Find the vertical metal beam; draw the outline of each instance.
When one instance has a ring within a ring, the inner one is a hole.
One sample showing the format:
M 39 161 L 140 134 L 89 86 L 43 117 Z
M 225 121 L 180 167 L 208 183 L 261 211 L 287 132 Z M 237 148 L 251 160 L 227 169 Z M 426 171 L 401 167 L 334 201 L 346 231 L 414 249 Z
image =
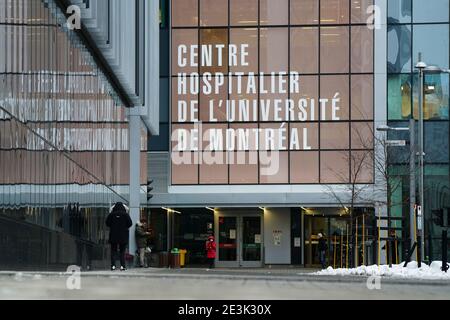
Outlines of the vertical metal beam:
M 129 251 L 130 254 L 134 255 L 136 250 L 135 233 L 135 224 L 140 218 L 140 166 L 141 138 L 141 121 L 139 113 L 139 108 L 134 108 L 129 110 L 128 116 L 129 122 L 129 171 L 130 175 L 129 190 L 129 198 L 130 216 L 133 222 L 133 226 L 130 228 Z
M 419 67 L 419 132 L 419 191 L 419 195 L 422 217 L 425 215 L 424 198 L 424 69 Z M 419 242 L 420 249 L 419 262 L 419 267 L 424 257 L 424 222 L 422 219 L 421 227 L 418 231 L 418 235 L 420 236 L 420 244 Z M 422 60 L 422 55 L 423 54 L 419 53 L 419 64 Z
M 409 128 L 410 136 L 410 226 L 409 231 L 410 229 L 410 235 L 409 240 L 410 238 L 409 249 L 413 248 L 413 244 L 415 241 L 415 236 L 416 232 L 415 227 L 416 223 L 415 222 L 415 216 L 416 194 L 416 155 L 417 151 L 416 148 L 415 125 L 415 121 L 413 117 L 410 120 Z M 411 255 L 414 256 L 416 252 L 412 251 Z

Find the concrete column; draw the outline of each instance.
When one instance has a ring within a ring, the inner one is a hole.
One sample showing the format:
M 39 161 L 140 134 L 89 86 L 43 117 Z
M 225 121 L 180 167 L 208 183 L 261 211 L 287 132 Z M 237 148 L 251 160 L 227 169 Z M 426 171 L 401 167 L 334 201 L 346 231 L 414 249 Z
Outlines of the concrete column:
M 139 113 L 139 108 L 130 109 L 128 113 L 129 125 L 129 171 L 130 175 L 129 188 L 129 200 L 130 216 L 133 222 L 133 226 L 130 228 L 129 249 L 129 254 L 135 255 L 136 248 L 135 233 L 135 227 L 136 223 L 140 217 L 140 169 L 141 137 L 141 119 Z

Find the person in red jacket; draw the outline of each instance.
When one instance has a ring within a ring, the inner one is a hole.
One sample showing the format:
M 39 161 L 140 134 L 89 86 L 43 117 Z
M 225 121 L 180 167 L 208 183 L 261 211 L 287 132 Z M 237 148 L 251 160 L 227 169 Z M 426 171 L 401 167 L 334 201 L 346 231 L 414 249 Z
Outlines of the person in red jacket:
M 214 268 L 214 266 L 216 255 L 216 245 L 214 236 L 210 235 L 212 236 L 209 236 L 207 241 L 206 244 L 207 259 L 208 259 L 210 269 Z

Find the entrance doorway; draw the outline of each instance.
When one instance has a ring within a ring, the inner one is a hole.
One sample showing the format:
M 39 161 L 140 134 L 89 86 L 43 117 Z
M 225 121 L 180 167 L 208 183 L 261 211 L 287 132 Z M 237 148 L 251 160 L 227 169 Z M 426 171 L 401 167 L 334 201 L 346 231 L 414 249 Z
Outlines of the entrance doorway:
M 216 224 L 217 258 L 216 265 L 219 267 L 262 267 L 262 244 L 263 240 L 262 233 L 262 219 L 261 214 L 243 214 L 223 213 L 221 212 L 216 215 Z

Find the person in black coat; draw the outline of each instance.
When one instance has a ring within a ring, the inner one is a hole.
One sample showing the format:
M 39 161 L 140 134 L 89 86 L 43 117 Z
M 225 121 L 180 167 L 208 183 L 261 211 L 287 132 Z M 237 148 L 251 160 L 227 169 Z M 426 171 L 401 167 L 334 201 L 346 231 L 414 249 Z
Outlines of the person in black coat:
M 132 221 L 128 213 L 128 209 L 123 203 L 119 202 L 112 207 L 108 216 L 106 220 L 106 224 L 110 229 L 109 237 L 109 241 L 111 245 L 111 270 L 115 270 L 116 257 L 117 251 L 119 248 L 121 269 L 122 271 L 126 270 L 125 251 L 129 241 L 129 229 L 132 225 Z
M 319 239 L 318 244 L 319 260 L 323 269 L 327 268 L 326 267 L 326 255 L 327 247 L 327 242 L 322 233 L 319 233 L 318 235 Z

